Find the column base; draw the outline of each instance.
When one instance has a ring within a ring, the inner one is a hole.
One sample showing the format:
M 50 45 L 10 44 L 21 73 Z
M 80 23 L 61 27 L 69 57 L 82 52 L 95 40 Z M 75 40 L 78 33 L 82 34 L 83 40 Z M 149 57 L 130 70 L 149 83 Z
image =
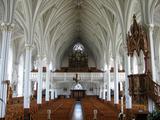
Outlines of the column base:
M 29 108 L 24 108 L 24 120 L 30 120 L 30 115 Z

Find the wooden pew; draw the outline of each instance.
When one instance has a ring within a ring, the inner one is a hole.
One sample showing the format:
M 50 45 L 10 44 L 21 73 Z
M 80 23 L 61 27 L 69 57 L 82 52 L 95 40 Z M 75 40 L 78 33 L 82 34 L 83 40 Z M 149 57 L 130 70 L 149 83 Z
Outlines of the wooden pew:
M 107 104 L 100 101 L 101 100 L 95 99 L 86 98 L 82 100 L 82 109 L 83 107 L 84 116 L 85 120 L 92 120 L 94 115 L 93 112 L 95 110 L 97 110 L 97 120 L 106 120 L 104 119 L 111 120 L 117 120 L 117 113 L 112 109 L 110 109 L 110 107 L 106 105 Z

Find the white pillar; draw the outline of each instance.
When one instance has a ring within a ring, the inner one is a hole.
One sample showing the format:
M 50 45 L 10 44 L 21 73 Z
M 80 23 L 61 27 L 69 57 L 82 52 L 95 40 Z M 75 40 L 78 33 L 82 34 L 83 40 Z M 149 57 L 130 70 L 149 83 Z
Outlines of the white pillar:
M 105 95 L 106 91 L 105 86 L 106 84 L 104 82 L 103 87 L 103 94 L 102 99 L 104 99 L 105 101 L 106 97 Z
M 54 97 L 54 92 L 55 92 L 53 88 L 51 91 L 51 100 L 54 100 L 55 95 Z
M 155 59 L 154 53 L 154 49 L 153 38 L 153 34 L 154 26 L 155 25 L 151 24 L 149 26 L 149 36 L 150 46 L 151 60 L 151 65 L 152 73 L 152 77 L 153 81 L 156 81 L 156 75 L 155 65 L 155 61 L 154 57 Z
M 32 82 L 30 74 L 29 75 L 29 94 L 31 97 L 32 93 Z M 30 54 L 30 59 L 29 72 L 33 71 L 32 70 L 32 51 Z M 31 48 L 32 50 L 32 47 Z
M 103 80 L 103 95 L 102 97 L 105 101 L 106 96 L 105 98 L 106 86 L 106 72 L 104 72 L 103 77 L 104 77 Z
M 126 53 L 125 56 L 125 91 L 126 105 L 126 109 L 131 109 L 132 107 L 132 99 L 130 95 L 129 94 L 129 83 L 128 76 L 130 73 L 130 55 L 129 57 Z
M 102 91 L 102 85 L 100 83 L 99 95 L 100 100 L 102 97 L 102 93 L 101 95 Z
M 32 46 L 30 44 L 26 44 L 25 46 L 26 50 L 25 61 L 25 69 L 24 78 L 25 76 L 24 81 L 24 109 L 26 109 L 30 108 L 30 92 L 29 94 L 30 90 L 29 92 L 30 77 L 30 70 L 31 58 Z
M 108 69 L 107 72 L 107 101 L 111 101 L 111 95 L 110 82 L 110 69 Z
M 5 84 L 4 83 L 5 80 L 8 80 L 8 73 L 7 75 L 8 69 L 7 71 L 8 67 L 8 62 L 9 48 L 9 44 L 11 40 L 12 28 L 13 30 L 14 25 L 12 24 L 7 24 L 3 23 L 1 24 L 2 32 L 2 46 L 1 57 L 0 72 L 0 97 L 3 101 L 4 102 L 0 101 L 0 118 L 4 118 L 6 110 L 6 105 L 7 99 L 6 101 L 7 93 L 7 85 Z
M 53 89 L 55 90 L 55 98 L 58 98 L 58 93 L 56 92 L 58 92 L 57 89 L 58 88 Z
M 42 66 L 42 58 L 43 57 L 39 56 L 38 65 L 38 84 L 37 97 L 37 104 L 42 104 L 42 83 L 43 85 L 42 80 L 42 76 L 43 78 L 42 73 L 43 75 Z
M 152 76 L 152 80 L 156 82 L 156 74 L 155 65 L 155 61 L 154 57 L 155 59 L 154 53 L 154 49 L 153 38 L 153 34 L 154 26 L 155 25 L 151 24 L 149 26 L 149 37 L 150 47 L 150 51 L 151 55 L 150 53 L 151 57 L 151 62 Z M 153 112 L 155 105 L 154 101 L 152 99 L 148 98 L 148 108 L 149 112 Z
M 15 89 L 15 91 L 13 91 L 13 96 L 16 97 L 18 96 L 18 86 L 19 80 L 18 82 L 19 77 L 18 79 L 19 65 L 19 64 L 20 63 L 17 62 L 13 63 L 12 68 L 13 68 L 12 73 L 12 78 L 11 82 L 14 87 L 17 87 L 13 89 Z
M 47 64 L 46 69 L 47 69 L 46 74 L 46 93 L 45 100 L 48 101 L 49 101 L 49 92 L 50 78 L 50 73 L 49 64 Z
M 115 58 L 114 63 L 114 79 L 115 77 L 114 82 L 114 104 L 119 104 L 119 95 L 118 82 L 119 81 L 118 78 L 119 77 L 118 74 L 118 63 L 117 58 Z

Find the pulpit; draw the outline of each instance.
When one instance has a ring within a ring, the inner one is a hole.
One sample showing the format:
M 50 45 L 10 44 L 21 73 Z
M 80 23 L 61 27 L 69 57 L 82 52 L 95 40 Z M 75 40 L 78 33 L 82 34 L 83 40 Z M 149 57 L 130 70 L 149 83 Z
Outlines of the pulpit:
M 151 79 L 151 78 L 150 74 L 137 74 L 135 75 L 130 75 L 128 76 L 129 80 L 129 87 L 130 85 L 129 90 L 130 95 L 133 97 L 133 98 L 136 103 L 143 104 L 147 101 L 148 98 L 147 98 L 149 90 L 150 90 L 149 87 L 150 87 L 149 82 Z
M 80 99 L 85 97 L 85 94 L 86 90 L 71 90 L 71 98 L 75 98 L 76 100 L 80 100 Z

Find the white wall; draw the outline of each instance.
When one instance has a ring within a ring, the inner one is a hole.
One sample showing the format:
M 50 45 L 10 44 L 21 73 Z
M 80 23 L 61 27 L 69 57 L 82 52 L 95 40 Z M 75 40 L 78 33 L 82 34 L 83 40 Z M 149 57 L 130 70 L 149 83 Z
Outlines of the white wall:
M 94 59 L 93 60 L 93 56 L 89 55 L 88 58 L 88 67 L 96 67 L 96 63 Z
M 69 63 L 68 59 L 68 55 L 65 55 L 63 58 L 61 65 L 63 67 L 68 67 L 69 66 L 68 62 Z

